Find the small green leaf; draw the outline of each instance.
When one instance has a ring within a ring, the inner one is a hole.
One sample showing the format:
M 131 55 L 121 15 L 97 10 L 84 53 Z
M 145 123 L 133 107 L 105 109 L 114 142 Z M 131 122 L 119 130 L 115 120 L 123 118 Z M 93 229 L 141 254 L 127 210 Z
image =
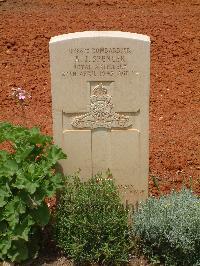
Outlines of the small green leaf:
M 21 146 L 23 147 L 18 148 L 14 156 L 16 160 L 17 163 L 19 163 L 26 159 L 32 151 L 33 151 L 34 147 L 33 145 L 26 145 L 25 147 Z
M 6 122 L 0 122 L 0 143 L 6 140 L 7 140 L 7 138 L 9 134 L 10 129 L 12 128 L 11 124 L 10 124 Z
M 50 143 L 52 139 L 50 136 L 47 136 L 40 134 L 40 132 L 38 128 L 34 128 L 30 129 L 30 142 L 33 144 L 40 144 L 45 145 L 46 143 Z
M 11 246 L 11 240 L 7 237 L 0 237 L 0 259 L 1 257 L 3 260 L 4 256 L 2 255 L 6 255 Z
M 53 175 L 48 179 L 44 181 L 46 196 L 51 197 L 54 195 L 57 189 L 62 188 L 63 184 L 61 176 L 62 175 L 58 173 L 54 175 Z
M 160 193 L 160 190 L 159 181 L 157 177 L 153 175 L 149 176 L 151 177 L 155 186 L 158 190 Z
M 36 222 L 37 224 L 41 226 L 45 226 L 49 221 L 50 217 L 50 213 L 48 207 L 44 201 L 37 209 L 33 209 L 31 212 L 33 218 Z
M 16 225 L 15 230 L 14 228 L 13 233 L 15 237 L 15 239 L 18 238 L 16 239 L 20 238 L 26 240 L 24 241 L 28 241 L 29 231 L 30 233 L 31 227 L 34 223 L 34 222 L 31 216 L 29 215 L 27 216 L 21 221 L 20 222 L 20 223 Z
M 8 227 L 8 225 L 5 221 L 1 221 L 0 224 L 0 239 L 2 234 L 3 235 L 6 231 Z
M 49 195 L 49 193 L 44 184 L 44 183 L 43 181 L 43 186 L 38 188 L 37 189 L 33 196 L 32 195 L 32 200 L 35 204 L 39 205 L 44 201 L 45 197 L 48 197 Z
M 27 168 L 28 175 L 29 174 L 34 175 L 34 174 L 36 170 L 36 166 L 38 166 L 34 163 L 30 163 Z
M 4 150 L 0 150 L 0 161 L 3 162 L 4 162 L 9 159 L 10 154 L 6 151 Z
M 31 175 L 26 175 L 26 173 L 25 173 L 21 170 L 17 172 L 17 175 L 16 180 L 14 184 L 12 186 L 19 189 L 24 189 L 30 193 L 30 194 L 34 194 L 36 190 L 39 185 L 39 184 L 38 180 L 35 179 L 33 180 Z
M 26 209 L 26 205 L 25 204 L 21 199 L 20 197 L 16 196 L 5 206 L 5 209 L 3 213 L 4 216 L 6 221 L 8 221 L 9 225 L 12 227 L 14 227 L 19 221 L 19 215 L 25 213 Z
M 26 260 L 28 257 L 28 249 L 26 241 L 19 239 L 21 240 L 13 241 L 12 240 L 12 245 L 7 254 L 8 258 L 13 262 L 20 262 Z
M 61 149 L 54 145 L 54 146 L 49 147 L 47 151 L 47 157 L 50 162 L 51 160 L 52 165 L 55 165 L 57 161 L 62 159 L 66 159 L 67 157 L 62 151 Z
M 7 198 L 11 195 L 11 191 L 9 189 L 6 185 L 1 185 L 0 188 L 0 208 L 4 206 L 7 202 Z
M 18 166 L 15 160 L 7 159 L 9 160 L 7 160 L 4 162 L 0 162 L 0 176 L 10 176 L 14 175 L 17 171 L 18 170 Z

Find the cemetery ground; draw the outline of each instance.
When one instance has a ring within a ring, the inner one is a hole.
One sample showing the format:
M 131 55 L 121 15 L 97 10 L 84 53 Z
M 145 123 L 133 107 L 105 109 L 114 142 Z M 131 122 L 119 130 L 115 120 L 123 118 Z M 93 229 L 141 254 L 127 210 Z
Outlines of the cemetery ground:
M 200 4 L 198 0 L 146 0 L 65 0 L 20 0 L 16 1 L 10 0 L 0 1 L 0 30 L 1 34 L 0 49 L 0 121 L 9 121 L 15 124 L 23 124 L 29 127 L 36 126 L 40 127 L 43 133 L 52 135 L 51 95 L 48 46 L 50 37 L 66 33 L 93 30 L 117 30 L 145 34 L 151 37 L 151 75 L 150 98 L 150 160 L 149 183 L 149 195 L 157 196 L 168 193 L 173 189 L 179 189 L 184 185 L 191 187 L 196 193 L 200 194 L 200 89 L 199 85 L 200 45 Z M 26 107 L 25 120 L 22 114 L 21 109 L 11 97 L 11 89 L 21 87 L 30 93 L 31 97 Z M 68 265 L 63 257 L 54 262 L 45 265 Z M 131 265 L 145 265 L 145 261 L 141 259 Z M 43 258 L 35 265 L 41 265 L 46 257 Z M 55 258 L 53 249 L 49 248 Z

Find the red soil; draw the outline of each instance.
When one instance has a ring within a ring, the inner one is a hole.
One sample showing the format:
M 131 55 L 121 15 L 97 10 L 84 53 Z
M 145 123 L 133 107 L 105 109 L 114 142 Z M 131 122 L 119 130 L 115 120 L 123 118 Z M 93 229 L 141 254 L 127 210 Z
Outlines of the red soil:
M 22 123 L 21 111 L 14 100 L 10 98 L 11 88 L 16 87 L 22 87 L 33 96 L 26 108 L 26 117 L 28 126 L 40 126 L 43 133 L 52 134 L 51 98 L 48 44 L 51 36 L 72 32 L 90 30 L 117 30 L 133 32 L 149 35 L 151 39 L 151 83 L 150 106 L 150 169 L 149 188 L 150 194 L 157 195 L 158 191 L 152 180 L 153 175 L 157 178 L 162 193 L 168 192 L 173 188 L 180 188 L 184 180 L 189 186 L 189 180 L 193 180 L 193 189 L 200 194 L 200 67 L 200 0 L 56 0 L 0 0 L 0 121 L 6 120 L 16 123 Z

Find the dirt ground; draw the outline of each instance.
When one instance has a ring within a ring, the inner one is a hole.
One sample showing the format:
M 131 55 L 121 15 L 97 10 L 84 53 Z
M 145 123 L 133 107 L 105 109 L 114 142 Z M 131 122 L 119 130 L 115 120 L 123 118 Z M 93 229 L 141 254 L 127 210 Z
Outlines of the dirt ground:
M 154 176 L 159 184 L 161 194 L 168 192 L 173 188 L 179 188 L 184 183 L 193 185 L 193 189 L 200 194 L 200 29 L 200 0 L 194 0 L 53 0 L 0 0 L 0 121 L 8 120 L 17 124 L 23 122 L 20 109 L 10 96 L 12 87 L 21 87 L 28 91 L 32 97 L 26 108 L 26 117 L 28 126 L 40 126 L 43 133 L 52 134 L 51 97 L 48 42 L 52 36 L 72 32 L 91 30 L 117 30 L 133 32 L 149 35 L 151 39 L 151 77 L 150 100 L 150 161 L 149 194 L 157 195 L 159 192 L 153 181 Z
M 200 66 L 200 0 L 70 0 L 0 0 L 0 121 L 7 120 L 16 123 L 22 123 L 21 110 L 10 96 L 12 87 L 21 87 L 30 92 L 32 97 L 26 109 L 26 118 L 29 126 L 40 126 L 44 133 L 52 134 L 51 98 L 48 43 L 52 36 L 72 32 L 88 30 L 117 30 L 133 32 L 149 35 L 151 39 L 151 80 L 150 103 L 150 169 L 149 192 L 154 195 L 158 193 L 157 189 L 152 181 L 152 177 L 156 177 L 162 192 L 167 192 L 174 187 L 180 187 L 184 181 L 189 184 L 189 180 L 193 180 L 193 186 L 200 194 Z

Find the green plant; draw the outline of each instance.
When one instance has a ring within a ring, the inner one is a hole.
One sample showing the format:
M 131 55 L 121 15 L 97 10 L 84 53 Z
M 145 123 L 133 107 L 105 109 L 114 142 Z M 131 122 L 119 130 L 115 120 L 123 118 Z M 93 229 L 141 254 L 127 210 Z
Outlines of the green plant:
M 108 178 L 104 178 L 100 175 L 98 175 L 85 182 L 81 182 L 79 178 L 75 177 L 71 180 L 70 178 L 61 194 L 57 208 L 55 227 L 57 241 L 60 248 L 77 263 L 81 263 L 82 266 L 85 263 L 99 262 L 110 265 L 121 265 L 129 260 L 130 239 L 128 221 L 128 210 L 121 203 L 117 188 L 112 180 Z
M 20 126 L 14 126 L 8 123 L 0 123 L 0 143 L 4 142 L 9 143 L 11 147 L 11 151 L 5 150 L 0 150 L 0 259 L 20 262 L 32 256 L 35 256 L 38 250 L 38 236 L 40 228 L 48 223 L 50 214 L 44 199 L 51 196 L 55 193 L 56 189 L 60 187 L 62 179 L 60 174 L 55 173 L 54 167 L 57 161 L 66 157 L 60 149 L 52 144 L 51 138 L 47 136 L 41 135 L 37 128 L 28 129 Z
M 153 198 L 149 198 L 146 203 L 141 204 L 138 210 L 134 215 L 134 224 L 133 229 L 136 236 L 140 238 L 143 251 L 153 261 L 161 262 L 165 265 L 171 265 L 169 266 L 178 265 L 176 266 L 200 265 L 200 199 L 189 190 L 184 189 L 180 192 L 173 192 L 169 195 L 160 197 L 159 199 Z

